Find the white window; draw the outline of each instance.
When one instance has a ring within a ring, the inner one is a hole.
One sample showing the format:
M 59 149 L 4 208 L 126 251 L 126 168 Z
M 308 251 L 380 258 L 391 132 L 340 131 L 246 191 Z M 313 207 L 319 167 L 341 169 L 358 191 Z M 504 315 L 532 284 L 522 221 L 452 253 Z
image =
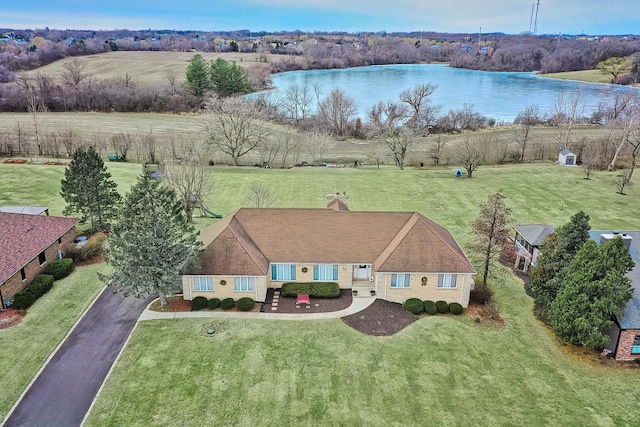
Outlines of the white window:
M 234 290 L 237 292 L 250 292 L 254 291 L 254 277 L 248 277 L 242 276 L 244 277 L 234 277 Z
M 194 286 L 194 291 L 213 291 L 213 277 L 209 276 L 193 276 Z
M 456 288 L 457 275 L 455 274 L 439 274 L 437 287 L 440 288 Z
M 391 285 L 392 288 L 409 288 L 410 286 L 410 274 L 402 273 L 398 273 L 400 274 L 392 274 Z
M 338 281 L 338 264 L 315 264 L 314 267 L 313 277 L 315 281 Z
M 272 264 L 272 280 L 277 281 L 296 281 L 296 269 L 294 264 Z

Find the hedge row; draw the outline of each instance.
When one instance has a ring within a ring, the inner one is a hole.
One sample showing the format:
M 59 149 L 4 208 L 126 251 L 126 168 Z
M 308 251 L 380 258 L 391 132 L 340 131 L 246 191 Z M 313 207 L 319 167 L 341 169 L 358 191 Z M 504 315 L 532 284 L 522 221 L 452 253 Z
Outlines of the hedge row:
M 14 295 L 13 305 L 18 309 L 25 309 L 29 307 L 39 298 L 50 290 L 53 286 L 54 276 L 47 274 L 42 274 L 35 277 L 28 287 L 22 292 Z
M 463 311 L 463 307 L 458 303 L 448 303 L 445 301 L 436 301 L 436 302 L 428 300 L 422 301 L 417 298 L 408 298 L 403 305 L 404 309 L 414 314 L 418 315 L 424 313 L 432 315 L 439 313 L 444 314 L 449 312 L 455 315 L 460 315 Z
M 338 283 L 332 282 L 304 282 L 306 283 L 291 282 L 282 284 L 281 295 L 283 297 L 295 297 L 300 294 L 307 294 L 311 297 L 320 298 L 338 298 L 340 295 L 340 289 Z
M 45 270 L 45 274 L 52 275 L 55 280 L 59 280 L 63 278 L 68 276 L 71 272 L 73 267 L 73 260 L 70 258 L 63 258 L 51 261 L 47 266 Z
M 236 307 L 241 311 L 250 311 L 255 306 L 255 302 L 252 298 L 246 297 L 240 298 L 237 302 L 232 299 L 234 298 L 226 298 L 222 300 L 218 298 L 214 298 L 207 300 L 207 298 L 202 296 L 196 296 L 191 302 L 191 310 L 196 311 L 204 309 L 214 310 L 220 307 L 224 310 L 229 310 Z

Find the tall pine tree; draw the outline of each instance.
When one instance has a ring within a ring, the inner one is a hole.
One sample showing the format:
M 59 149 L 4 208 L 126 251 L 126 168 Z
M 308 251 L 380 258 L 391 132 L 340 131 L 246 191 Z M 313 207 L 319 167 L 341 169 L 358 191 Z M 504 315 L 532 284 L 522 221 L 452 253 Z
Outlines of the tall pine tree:
M 192 58 L 186 70 L 186 80 L 185 85 L 193 95 L 201 96 L 212 88 L 209 72 L 209 67 L 207 63 L 200 54 L 196 54 Z
M 548 313 L 549 323 L 559 337 L 565 341 L 600 350 L 609 343 L 608 331 L 613 324 L 614 317 L 622 311 L 632 296 L 631 280 L 625 276 L 634 266 L 632 259 L 621 238 L 615 238 L 599 246 L 592 239 L 585 243 L 564 271 L 557 295 L 551 304 Z
M 185 263 L 196 256 L 200 245 L 195 231 L 188 221 L 182 204 L 175 192 L 145 171 L 127 195 L 108 239 L 108 244 L 105 253 L 107 263 L 113 267 L 113 273 L 101 277 L 105 282 L 113 284 L 119 292 L 139 297 L 153 295 L 159 297 L 163 306 L 168 305 L 167 295 L 178 290 L 180 273 Z
M 102 159 L 93 147 L 85 148 L 80 146 L 74 153 L 73 158 L 65 171 L 65 176 L 61 181 L 61 195 L 66 203 L 63 213 L 67 215 L 79 215 L 82 222 L 89 222 L 92 230 L 108 229 L 111 221 L 115 217 L 117 205 L 121 198 L 116 189 L 117 185 L 112 179 Z

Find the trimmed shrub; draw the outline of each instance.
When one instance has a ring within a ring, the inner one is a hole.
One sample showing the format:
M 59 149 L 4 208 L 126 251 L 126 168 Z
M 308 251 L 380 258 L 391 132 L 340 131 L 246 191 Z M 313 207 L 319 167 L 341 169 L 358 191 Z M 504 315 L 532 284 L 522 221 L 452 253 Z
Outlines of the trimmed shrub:
M 435 315 L 437 312 L 436 302 L 429 300 L 425 300 L 423 303 L 425 312 L 430 315 Z
M 319 298 L 338 298 L 340 295 L 340 291 L 339 284 L 335 282 L 307 282 L 303 283 L 292 282 L 282 284 L 281 295 L 283 297 L 295 297 L 300 294 L 308 294 L 312 297 Z
M 59 280 L 67 276 L 71 273 L 72 269 L 73 260 L 70 258 L 64 258 L 62 259 L 57 259 L 50 262 L 45 269 L 45 273 L 53 276 L 55 280 Z
M 235 301 L 232 299 L 234 298 L 226 298 L 221 301 L 221 308 L 224 310 L 229 310 L 235 307 Z
M 35 298 L 31 292 L 25 292 L 19 293 L 14 295 L 13 300 L 13 305 L 16 309 L 23 310 L 28 308 L 35 302 Z
M 436 301 L 436 306 L 438 314 L 439 313 L 444 314 L 449 312 L 449 304 L 445 301 Z
M 221 302 L 219 298 L 212 298 L 207 301 L 207 309 L 212 310 L 219 308 L 221 304 Z
M 241 298 L 237 301 L 236 306 L 240 311 L 249 311 L 255 306 L 255 302 L 252 298 L 246 297 L 242 297 L 244 298 Z
M 207 307 L 207 302 L 208 304 L 207 298 L 202 296 L 196 296 L 191 302 L 191 311 L 196 311 L 201 310 Z
M 457 315 L 461 315 L 463 312 L 463 308 L 461 304 L 453 302 L 455 303 L 449 303 L 449 310 L 452 314 Z
M 424 307 L 423 303 L 420 299 L 416 298 L 410 298 L 405 301 L 403 305 L 404 309 L 416 315 L 422 314 L 424 311 Z
M 25 291 L 32 293 L 35 298 L 36 299 L 48 292 L 53 286 L 54 276 L 47 274 L 43 274 L 36 276 Z

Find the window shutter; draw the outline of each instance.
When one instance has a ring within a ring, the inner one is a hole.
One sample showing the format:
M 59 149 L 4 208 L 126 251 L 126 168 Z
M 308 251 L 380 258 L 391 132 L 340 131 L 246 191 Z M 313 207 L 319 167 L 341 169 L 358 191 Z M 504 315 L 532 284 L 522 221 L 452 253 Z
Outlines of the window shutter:
M 290 267 L 291 276 L 290 280 L 296 280 L 296 268 L 295 264 L 291 264 Z

